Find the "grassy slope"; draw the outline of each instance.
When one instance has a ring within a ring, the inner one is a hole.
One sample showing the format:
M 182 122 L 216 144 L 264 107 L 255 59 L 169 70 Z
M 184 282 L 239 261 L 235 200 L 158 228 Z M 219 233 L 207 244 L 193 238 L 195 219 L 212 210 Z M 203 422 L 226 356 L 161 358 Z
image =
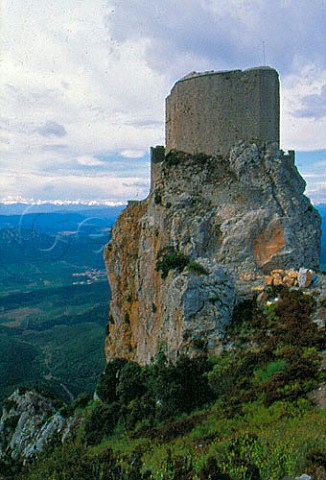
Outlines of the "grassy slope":
M 208 379 L 207 394 L 212 390 L 216 398 L 205 406 L 191 412 L 168 417 L 163 423 L 159 416 L 166 407 L 163 392 L 167 392 L 177 412 L 182 396 L 190 397 L 198 395 L 197 378 L 188 370 L 172 370 L 175 375 L 167 376 L 170 366 L 144 367 L 142 376 L 147 387 L 138 389 L 138 406 L 154 398 L 155 407 L 153 416 L 142 416 L 134 400 L 123 403 L 122 395 L 126 396 L 126 386 L 134 387 L 121 368 L 119 375 L 103 376 L 98 390 L 105 393 L 105 378 L 109 379 L 107 394 L 115 408 L 120 408 L 120 415 L 114 432 L 103 436 L 103 426 L 107 413 L 98 422 L 94 413 L 101 410 L 98 403 L 91 403 L 84 409 L 76 411 L 86 420 L 73 443 L 48 453 L 23 479 L 37 480 L 50 471 L 54 472 L 52 478 L 56 480 L 86 478 L 90 480 L 118 479 L 193 480 L 219 479 L 224 480 L 279 480 L 288 475 L 300 475 L 305 472 L 313 475 L 316 480 L 324 480 L 326 473 L 326 411 L 315 407 L 310 398 L 310 392 L 326 377 L 320 369 L 322 354 L 325 344 L 325 333 L 309 320 L 315 302 L 304 294 L 285 294 L 277 305 L 249 311 L 248 305 L 238 311 L 227 338 L 229 348 L 226 353 L 211 360 L 211 366 L 203 376 Z M 133 427 L 129 428 L 130 412 L 137 413 L 139 419 Z M 115 400 L 112 396 L 112 390 L 121 394 Z M 169 379 L 162 388 L 160 384 L 164 378 Z M 93 435 L 90 444 L 88 439 L 90 428 Z

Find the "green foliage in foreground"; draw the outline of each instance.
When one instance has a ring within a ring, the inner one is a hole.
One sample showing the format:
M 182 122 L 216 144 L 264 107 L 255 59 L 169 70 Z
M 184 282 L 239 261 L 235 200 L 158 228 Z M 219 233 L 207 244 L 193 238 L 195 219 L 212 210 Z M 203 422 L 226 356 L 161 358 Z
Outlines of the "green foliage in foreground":
M 144 367 L 119 359 L 109 363 L 99 382 L 97 391 L 103 402 L 90 403 L 82 412 L 84 422 L 74 441 L 67 445 L 54 447 L 26 470 L 19 480 L 38 480 L 43 477 L 53 480 L 106 480 L 110 479 L 199 480 L 209 479 L 240 480 L 280 480 L 287 476 L 297 476 L 308 472 L 317 480 L 326 479 L 326 410 L 315 408 L 309 397 L 309 392 L 318 386 L 324 377 L 320 368 L 321 352 L 324 347 L 325 332 L 311 322 L 310 317 L 315 302 L 304 294 L 283 290 L 278 304 L 262 309 L 247 304 L 242 318 L 239 310 L 225 340 L 227 347 L 222 355 L 209 359 L 201 357 L 194 359 L 182 357 L 173 365 L 161 354 L 154 365 Z M 17 472 L 12 478 L 19 479 Z

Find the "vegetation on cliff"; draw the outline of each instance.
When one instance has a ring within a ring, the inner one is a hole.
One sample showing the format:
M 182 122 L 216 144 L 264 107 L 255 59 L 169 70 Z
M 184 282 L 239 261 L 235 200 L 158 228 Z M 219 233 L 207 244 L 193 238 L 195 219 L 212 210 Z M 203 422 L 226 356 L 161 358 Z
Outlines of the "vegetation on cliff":
M 161 354 L 153 365 L 141 367 L 136 363 L 121 359 L 109 362 L 99 381 L 97 391 L 100 401 L 87 403 L 80 401 L 70 408 L 83 418 L 83 424 L 69 444 L 54 446 L 18 475 L 16 470 L 12 475 L 9 468 L 2 467 L 2 478 L 37 480 L 45 476 L 51 480 L 158 479 L 257 479 L 279 480 L 287 476 L 291 478 L 304 472 L 311 474 L 316 479 L 324 479 L 326 474 L 326 461 L 325 410 L 315 407 L 313 391 L 324 381 L 325 375 L 321 368 L 322 353 L 325 346 L 325 331 L 311 321 L 310 315 L 314 308 L 313 298 L 300 292 L 291 292 L 283 288 L 279 295 L 279 301 L 269 306 L 258 306 L 254 303 L 247 303 L 238 308 L 225 338 L 225 349 L 221 355 L 207 358 L 204 354 L 194 358 L 181 357 L 173 365 Z

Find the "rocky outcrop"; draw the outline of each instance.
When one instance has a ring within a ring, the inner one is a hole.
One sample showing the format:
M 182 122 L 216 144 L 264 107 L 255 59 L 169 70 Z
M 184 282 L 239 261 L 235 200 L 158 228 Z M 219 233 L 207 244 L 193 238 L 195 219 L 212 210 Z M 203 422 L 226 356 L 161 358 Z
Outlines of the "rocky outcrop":
M 25 391 L 19 388 L 7 399 L 3 403 L 3 408 L 2 415 L 0 419 L 0 460 L 5 461 L 8 459 L 27 459 L 43 451 L 47 444 L 55 440 L 65 441 L 72 433 L 76 425 L 77 419 L 73 417 L 67 418 L 61 414 L 54 401 L 34 391 Z
M 123 357 L 135 360 L 143 364 L 150 362 L 161 349 L 172 359 L 181 353 L 195 354 L 201 351 L 216 353 L 220 347 L 220 340 L 226 325 L 230 322 L 235 303 L 251 294 L 254 288 L 265 283 L 265 277 L 274 269 L 297 270 L 301 267 L 317 269 L 319 264 L 320 232 L 320 216 L 303 193 L 306 186 L 291 158 L 282 154 L 276 143 L 237 142 L 226 157 L 209 157 L 202 154 L 191 155 L 171 151 L 161 163 L 155 162 L 155 182 L 148 198 L 140 202 L 131 202 L 116 222 L 105 255 L 112 296 L 106 346 L 106 358 Z

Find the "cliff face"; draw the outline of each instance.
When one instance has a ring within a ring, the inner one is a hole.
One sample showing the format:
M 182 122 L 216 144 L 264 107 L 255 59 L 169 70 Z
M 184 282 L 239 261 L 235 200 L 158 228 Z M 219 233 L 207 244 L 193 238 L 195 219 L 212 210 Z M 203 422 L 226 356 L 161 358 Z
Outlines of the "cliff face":
M 140 202 L 131 202 L 119 218 L 112 231 L 112 239 L 106 250 L 106 263 L 112 294 L 106 349 L 107 359 L 122 357 L 135 360 L 143 364 L 150 362 L 159 351 L 165 351 L 171 359 L 182 353 L 195 354 L 204 351 L 215 354 L 220 348 L 220 339 L 225 327 L 230 321 L 235 303 L 252 294 L 253 290 L 263 284 L 265 274 L 276 268 L 317 268 L 319 263 L 320 216 L 303 194 L 305 184 L 291 158 L 282 155 L 276 143 L 239 142 L 232 147 L 227 157 L 209 157 L 199 154 L 193 156 L 179 152 L 170 152 L 163 162 L 155 164 L 155 183 L 148 198 Z M 157 270 L 162 264 L 168 271 Z
M 44 451 L 47 445 L 55 440 L 59 439 L 63 442 L 70 438 L 74 429 L 78 423 L 77 419 L 73 417 L 66 418 L 60 413 L 59 409 L 52 400 L 40 394 L 33 391 L 20 392 L 18 388 L 7 400 L 4 401 L 2 413 L 0 419 L 0 461 L 6 462 L 10 459 L 16 460 L 21 459 L 28 459 Z

